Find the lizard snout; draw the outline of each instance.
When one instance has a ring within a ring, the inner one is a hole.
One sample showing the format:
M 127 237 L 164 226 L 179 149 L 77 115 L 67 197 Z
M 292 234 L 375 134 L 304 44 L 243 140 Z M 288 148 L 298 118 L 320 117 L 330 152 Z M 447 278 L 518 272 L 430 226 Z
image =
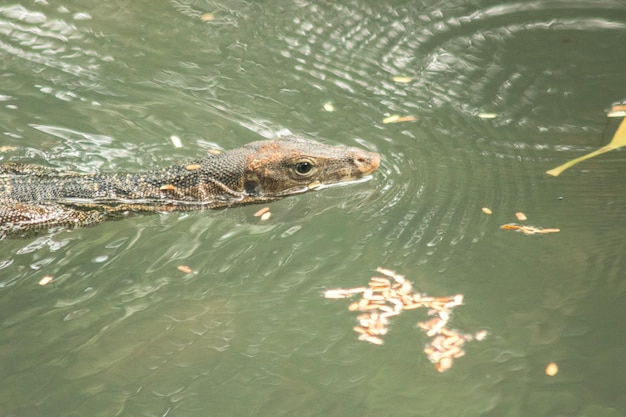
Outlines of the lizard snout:
M 365 175 L 369 174 L 377 170 L 380 164 L 380 155 L 373 152 L 360 151 L 354 153 L 353 158 L 354 164 L 361 173 Z

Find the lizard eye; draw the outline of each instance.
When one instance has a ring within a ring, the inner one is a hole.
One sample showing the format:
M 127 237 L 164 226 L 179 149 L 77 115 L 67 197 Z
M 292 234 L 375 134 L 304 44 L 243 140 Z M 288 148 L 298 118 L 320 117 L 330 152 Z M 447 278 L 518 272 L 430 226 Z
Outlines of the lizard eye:
M 297 174 L 304 176 L 311 174 L 314 167 L 315 166 L 311 163 L 307 161 L 302 161 L 304 162 L 299 162 L 295 164 L 295 170 Z

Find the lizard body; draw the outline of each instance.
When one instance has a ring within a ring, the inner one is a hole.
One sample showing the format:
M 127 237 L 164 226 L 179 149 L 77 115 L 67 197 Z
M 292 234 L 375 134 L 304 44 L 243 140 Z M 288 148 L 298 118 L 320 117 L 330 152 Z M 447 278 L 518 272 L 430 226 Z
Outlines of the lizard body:
M 156 212 L 196 210 L 266 202 L 324 186 L 358 179 L 375 171 L 381 161 L 378 154 L 350 147 L 325 145 L 315 141 L 294 136 L 289 136 L 277 139 L 253 142 L 239 148 L 160 169 L 134 173 L 107 173 L 83 174 L 18 163 L 7 163 L 0 165 L 0 235 L 58 226 L 70 227 L 94 225 L 111 217 L 130 212 Z

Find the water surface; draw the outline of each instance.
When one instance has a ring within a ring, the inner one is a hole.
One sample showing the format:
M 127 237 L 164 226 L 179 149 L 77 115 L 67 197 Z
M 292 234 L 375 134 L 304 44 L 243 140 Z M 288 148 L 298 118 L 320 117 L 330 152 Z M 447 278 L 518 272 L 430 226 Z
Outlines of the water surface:
M 272 219 L 260 223 L 254 206 L 209 212 L 134 217 L 89 228 L 0 241 L 0 415 L 15 416 L 294 416 L 622 416 L 626 414 L 624 350 L 626 189 L 623 151 L 614 151 L 578 165 L 553 179 L 545 171 L 608 143 L 619 121 L 606 119 L 606 111 L 624 96 L 626 9 L 621 1 L 396 1 L 392 2 L 220 1 L 67 1 L 62 3 L 9 1 L 0 5 L 0 160 L 33 162 L 82 172 L 146 169 L 289 132 L 378 151 L 384 159 L 372 181 L 272 202 Z M 428 338 L 414 326 L 426 312 L 407 312 L 394 321 L 382 347 L 357 341 L 347 302 L 323 299 L 324 289 L 364 285 L 379 265 L 404 273 L 421 291 L 434 295 L 465 294 L 465 306 L 456 308 L 450 325 L 461 331 L 489 330 L 488 340 L 467 344 L 467 352 L 447 373 L 437 373 L 421 351 Z M 526 212 L 528 225 L 561 228 L 561 233 L 532 237 L 498 228 Z M 384 124 L 385 117 L 414 116 L 415 122 Z M 556 362 L 561 370 L 553 378 L 543 374 L 548 362 Z M 54 277 L 48 286 L 37 285 L 43 276 Z M 184 147 L 174 147 L 170 136 L 179 136 Z M 412 77 L 409 83 L 394 82 L 394 76 Z M 189 265 L 191 274 L 176 269 Z

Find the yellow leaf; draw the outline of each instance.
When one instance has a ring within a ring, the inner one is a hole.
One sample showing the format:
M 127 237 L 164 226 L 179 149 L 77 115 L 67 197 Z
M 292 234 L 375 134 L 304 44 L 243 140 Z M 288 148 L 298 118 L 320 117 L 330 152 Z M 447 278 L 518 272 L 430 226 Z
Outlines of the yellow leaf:
M 546 172 L 548 174 L 554 176 L 559 176 L 562 172 L 578 163 L 596 156 L 624 146 L 626 146 L 626 117 L 621 123 L 614 135 L 610 143 L 599 149 L 583 156 L 572 160 Z

